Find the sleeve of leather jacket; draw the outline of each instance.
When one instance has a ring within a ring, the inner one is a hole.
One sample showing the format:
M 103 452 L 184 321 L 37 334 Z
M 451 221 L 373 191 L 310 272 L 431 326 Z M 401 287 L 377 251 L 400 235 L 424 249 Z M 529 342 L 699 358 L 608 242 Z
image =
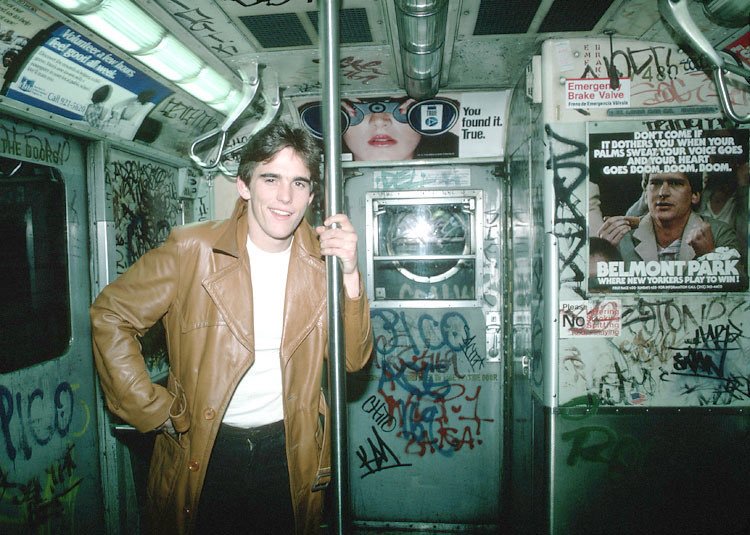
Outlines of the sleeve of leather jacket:
M 358 298 L 352 299 L 345 295 L 344 300 L 344 322 L 346 361 L 346 368 L 348 372 L 356 371 L 364 367 L 373 352 L 373 336 L 370 318 L 369 302 L 366 296 L 362 279 L 360 274 L 360 290 Z
M 166 388 L 152 382 L 141 351 L 141 345 L 138 339 L 168 311 L 176 295 L 177 281 L 177 245 L 171 234 L 165 244 L 148 252 L 116 280 L 107 286 L 96 299 L 90 309 L 94 358 L 108 407 L 113 413 L 143 432 L 155 429 L 167 420 L 173 397 Z

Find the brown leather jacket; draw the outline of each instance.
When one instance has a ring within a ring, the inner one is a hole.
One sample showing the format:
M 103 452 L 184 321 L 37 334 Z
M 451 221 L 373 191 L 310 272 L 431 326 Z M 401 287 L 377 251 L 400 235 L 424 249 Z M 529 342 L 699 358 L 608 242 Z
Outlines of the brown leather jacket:
M 148 480 L 148 515 L 159 532 L 191 532 L 209 457 L 224 413 L 241 378 L 254 361 L 252 292 L 246 248 L 246 203 L 239 201 L 235 211 L 227 221 L 200 223 L 174 229 L 164 245 L 147 253 L 125 273 L 103 290 L 91 307 L 94 356 L 109 410 L 144 433 L 156 429 L 170 417 L 178 434 L 158 433 Z M 281 352 L 289 476 L 297 533 L 317 533 L 320 527 L 323 493 L 313 489 L 329 467 L 330 447 L 318 414 L 326 412 L 321 380 L 328 333 L 325 264 L 321 257 L 316 233 L 304 220 L 294 235 L 288 275 Z M 368 361 L 373 345 L 368 303 L 362 287 L 359 299 L 345 298 L 343 309 L 347 371 L 359 370 Z M 170 363 L 167 388 L 154 384 L 148 374 L 137 338 L 161 319 L 165 325 Z

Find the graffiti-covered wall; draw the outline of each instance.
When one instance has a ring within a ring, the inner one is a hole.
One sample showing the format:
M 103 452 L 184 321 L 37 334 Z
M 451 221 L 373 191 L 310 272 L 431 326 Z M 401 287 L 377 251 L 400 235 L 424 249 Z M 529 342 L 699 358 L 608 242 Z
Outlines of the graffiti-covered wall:
M 183 223 L 208 218 L 209 212 L 204 181 L 191 170 L 187 170 L 181 183 L 178 171 L 175 167 L 117 150 L 110 150 L 105 166 L 106 210 L 111 211 L 114 228 L 114 249 L 106 253 L 114 256 L 114 265 L 118 275 L 123 272 L 147 251 L 161 245 L 173 227 Z M 156 372 L 166 368 L 166 348 L 163 343 L 163 330 L 159 322 L 143 337 L 142 342 L 149 369 Z
M 750 316 L 747 304 L 748 133 L 716 115 L 683 116 L 692 109 L 718 109 L 713 83 L 673 46 L 615 41 L 611 54 L 599 41 L 562 41 L 544 65 L 553 67 L 544 96 L 545 108 L 556 110 L 545 126 L 549 165 L 548 175 L 554 186 L 553 229 L 558 242 L 559 290 L 558 314 L 559 348 L 557 359 L 560 406 L 602 405 L 621 406 L 746 406 L 750 401 L 750 363 L 746 331 Z M 605 77 L 607 64 L 616 66 L 622 80 L 614 99 L 611 80 Z M 739 105 L 748 105 L 749 94 L 739 92 L 733 97 Z M 581 89 L 581 84 L 598 84 L 600 88 Z
M 590 403 L 625 406 L 640 405 L 681 406 L 723 405 L 746 405 L 749 401 L 750 361 L 747 357 L 748 343 L 743 326 L 749 321 L 745 293 L 735 287 L 747 277 L 746 258 L 747 216 L 741 217 L 744 234 L 728 225 L 715 225 L 733 236 L 733 248 L 720 257 L 718 241 L 708 256 L 658 261 L 656 256 L 626 262 L 623 247 L 612 247 L 612 256 L 606 263 L 597 256 L 602 226 L 593 229 L 591 220 L 602 217 L 591 199 L 590 190 L 599 188 L 589 177 L 590 151 L 588 145 L 589 132 L 596 125 L 581 123 L 548 125 L 546 129 L 556 196 L 555 228 L 560 247 L 559 360 L 560 404 L 568 406 Z M 608 219 L 624 218 L 630 203 L 637 203 L 642 194 L 640 166 L 636 166 L 636 194 L 628 201 L 625 187 L 611 181 L 602 188 L 623 203 L 623 211 L 602 216 Z M 626 284 L 607 288 L 606 296 L 602 295 L 599 275 L 604 268 L 620 269 L 618 280 Z M 747 214 L 747 178 L 746 174 L 734 188 L 737 211 Z M 618 123 L 619 128 L 636 128 L 635 132 L 647 132 L 654 120 L 638 123 Z M 745 158 L 744 174 L 747 168 L 746 145 L 738 145 L 741 157 Z M 635 217 L 645 221 L 646 206 Z M 720 291 L 700 292 L 709 284 Z M 733 282 L 722 282 L 731 270 Z M 728 180 L 737 180 L 732 169 Z M 627 231 L 637 236 L 638 228 Z M 735 291 L 726 293 L 732 283 Z
M 544 248 L 545 262 L 555 262 L 557 269 L 545 272 L 544 306 L 553 313 L 543 327 L 554 330 L 543 356 L 544 384 L 551 385 L 550 396 L 535 397 L 535 489 L 539 531 L 556 533 L 627 532 L 631 531 L 717 533 L 740 531 L 750 525 L 750 517 L 740 511 L 749 487 L 740 474 L 746 470 L 747 449 L 735 446 L 746 442 L 750 422 L 745 412 L 750 400 L 750 371 L 747 292 L 748 131 L 723 120 L 711 80 L 673 45 L 577 39 L 546 42 L 538 75 L 543 78 L 542 115 L 546 168 L 542 176 L 530 176 L 531 184 L 541 181 L 545 194 L 543 221 L 554 247 Z M 735 88 L 732 98 L 739 107 L 749 107 L 750 95 Z

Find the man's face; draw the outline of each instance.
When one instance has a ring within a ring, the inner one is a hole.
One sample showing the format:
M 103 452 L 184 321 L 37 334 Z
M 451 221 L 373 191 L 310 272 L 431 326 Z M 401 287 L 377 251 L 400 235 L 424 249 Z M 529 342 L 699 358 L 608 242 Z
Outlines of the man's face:
M 303 161 L 292 148 L 286 147 L 269 160 L 257 165 L 249 181 L 249 186 L 238 178 L 237 185 L 240 196 L 248 202 L 248 230 L 250 238 L 257 247 L 269 252 L 280 252 L 287 248 L 294 232 L 304 216 L 306 210 L 313 198 L 311 179 L 311 173 Z
M 700 193 L 693 193 L 691 186 L 687 177 L 681 173 L 650 174 L 646 187 L 647 201 L 650 214 L 655 223 L 664 227 L 678 224 L 685 225 L 690 215 L 693 203 L 697 203 L 700 198 Z

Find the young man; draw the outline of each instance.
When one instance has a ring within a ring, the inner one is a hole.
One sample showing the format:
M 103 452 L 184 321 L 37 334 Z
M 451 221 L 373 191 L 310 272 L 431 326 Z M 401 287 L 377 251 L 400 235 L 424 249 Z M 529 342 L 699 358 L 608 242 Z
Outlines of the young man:
M 665 173 L 648 175 L 643 181 L 643 185 L 648 213 L 641 218 L 625 216 L 614 216 L 605 220 L 597 235 L 618 247 L 623 260 L 628 261 L 642 260 L 646 261 L 661 260 L 691 260 L 712 252 L 722 246 L 739 252 L 739 244 L 736 234 L 726 225 L 719 221 L 700 216 L 692 210 L 699 205 L 702 187 L 702 176 L 698 173 Z
M 91 308 L 95 360 L 109 409 L 142 432 L 159 430 L 151 463 L 147 492 L 150 529 L 161 532 L 234 533 L 317 533 L 321 528 L 323 494 L 319 489 L 329 471 L 328 429 L 323 429 L 320 415 L 327 411 L 320 385 L 328 335 L 324 255 L 338 256 L 343 271 L 346 366 L 349 371 L 363 367 L 373 348 L 368 306 L 357 265 L 357 235 L 346 214 L 336 214 L 314 230 L 302 219 L 313 198 L 313 185 L 319 178 L 320 153 L 314 139 L 303 130 L 278 123 L 261 130 L 248 144 L 241 159 L 237 186 L 240 198 L 232 216 L 226 221 L 200 223 L 174 229 L 164 245 L 147 253 L 117 280 L 104 289 Z M 137 338 L 161 319 L 165 326 L 171 367 L 166 389 L 150 381 Z

